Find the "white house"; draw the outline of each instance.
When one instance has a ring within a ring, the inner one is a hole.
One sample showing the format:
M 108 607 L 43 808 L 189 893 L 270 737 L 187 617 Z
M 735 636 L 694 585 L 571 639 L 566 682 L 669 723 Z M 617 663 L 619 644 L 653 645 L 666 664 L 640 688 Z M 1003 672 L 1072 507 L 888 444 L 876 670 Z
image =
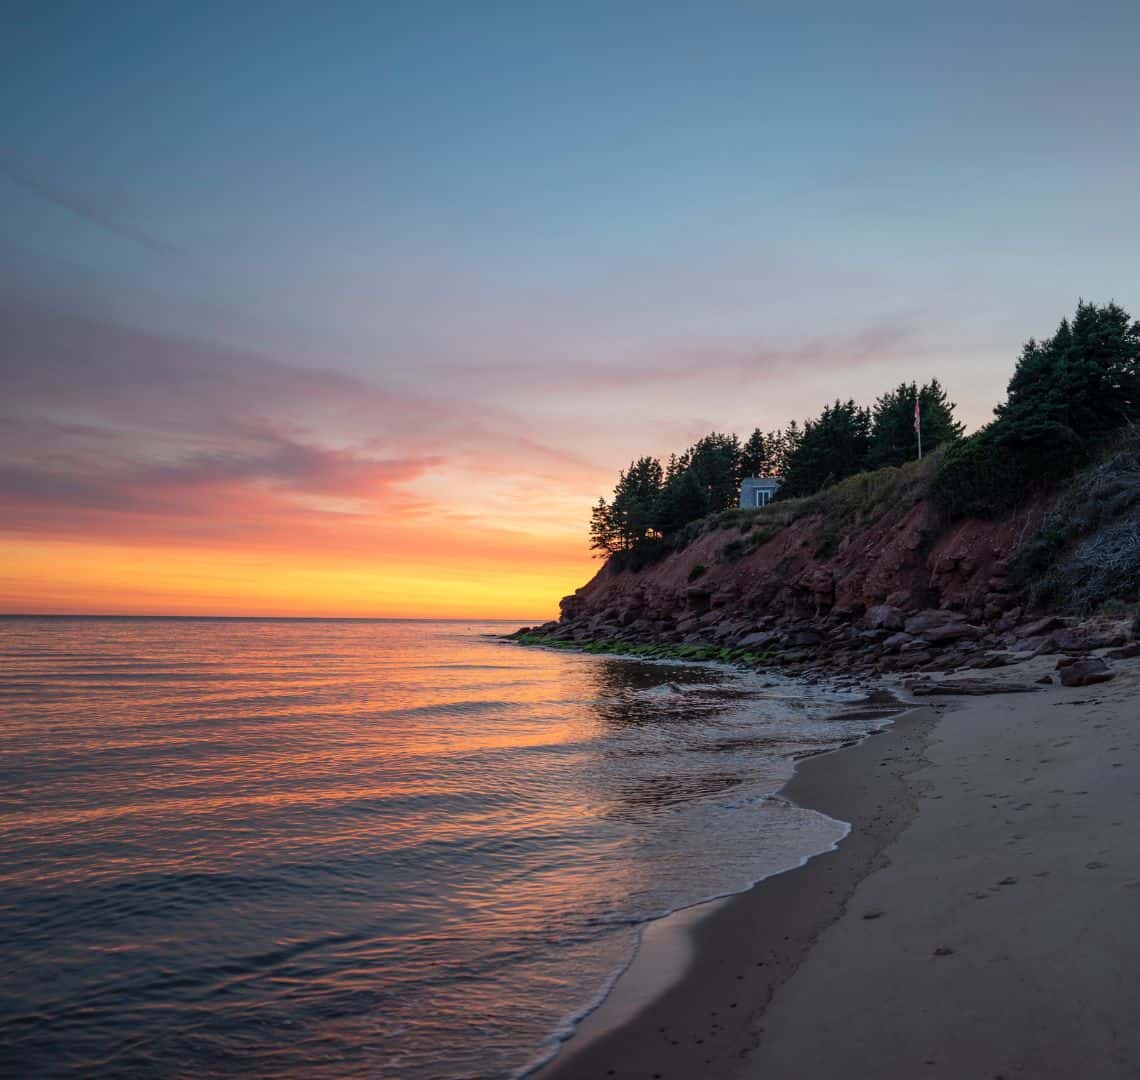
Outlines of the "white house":
M 740 494 L 740 508 L 756 508 L 766 506 L 772 501 L 782 482 L 782 477 L 750 477 L 742 479 Z

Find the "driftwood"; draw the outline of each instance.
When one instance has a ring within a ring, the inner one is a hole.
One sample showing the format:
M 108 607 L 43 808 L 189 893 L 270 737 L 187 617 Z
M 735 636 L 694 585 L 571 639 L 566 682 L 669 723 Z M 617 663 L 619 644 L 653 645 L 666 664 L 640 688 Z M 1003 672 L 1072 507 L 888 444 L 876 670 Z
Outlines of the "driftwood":
M 908 688 L 915 697 L 934 696 L 982 696 L 996 694 L 1039 692 L 1041 686 L 1031 684 L 1017 683 L 993 682 L 981 680 L 964 680 L 953 682 L 934 682 L 913 684 Z

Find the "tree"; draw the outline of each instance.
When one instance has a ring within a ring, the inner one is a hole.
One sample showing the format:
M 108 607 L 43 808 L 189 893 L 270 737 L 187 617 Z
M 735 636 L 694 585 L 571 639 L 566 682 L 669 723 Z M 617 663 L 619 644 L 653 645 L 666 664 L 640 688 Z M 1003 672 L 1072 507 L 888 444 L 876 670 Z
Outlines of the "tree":
M 782 431 L 772 432 L 769 436 L 770 453 L 774 475 L 781 476 L 786 475 L 791 457 L 798 449 L 803 437 L 803 432 L 796 420 L 791 420 Z
M 853 400 L 842 402 L 838 400 L 826 407 L 817 419 L 806 421 L 801 435 L 797 429 L 794 448 L 788 452 L 783 483 L 778 494 L 779 498 L 797 497 L 810 494 L 865 469 L 870 445 L 871 416 L 869 410 L 856 406 Z
M 669 536 L 677 532 L 690 522 L 706 516 L 709 511 L 708 497 L 693 471 L 681 463 L 681 459 L 673 457 L 670 461 L 659 502 L 656 520 L 657 527 L 662 536 Z
M 600 498 L 592 509 L 589 530 L 590 548 L 607 556 L 615 553 L 621 549 L 618 531 L 614 519 L 611 507 L 604 498 Z
M 1072 321 L 1063 318 L 1053 336 L 1040 342 L 1031 339 L 1025 344 L 1008 387 L 1007 400 L 995 409 L 996 419 L 980 431 L 950 448 L 935 479 L 933 493 L 940 506 L 952 516 L 999 516 L 1037 490 L 1045 490 L 1086 463 L 1106 436 L 1126 425 L 1140 420 L 1140 325 L 1114 302 L 1100 307 L 1080 301 Z
M 914 382 L 902 384 L 877 399 L 872 410 L 873 417 L 868 465 L 872 468 L 900 465 L 917 456 L 917 438 L 914 426 L 914 405 L 917 396 L 921 410 L 922 442 L 924 454 L 961 437 L 964 426 L 954 418 L 955 404 L 948 399 L 945 391 L 936 378 L 920 389 Z
M 662 488 L 662 469 L 659 461 L 650 457 L 642 457 L 621 472 L 610 503 L 601 498 L 592 510 L 590 527 L 591 547 L 607 554 L 631 550 L 651 539 L 656 539 L 656 515 Z
M 770 468 L 769 452 L 767 439 L 757 427 L 752 433 L 742 447 L 740 465 L 741 478 L 755 476 L 766 476 Z
M 1060 424 L 1072 430 L 1079 438 L 1096 440 L 1120 427 L 1140 419 L 1140 325 L 1115 303 L 1099 306 L 1081 301 L 1071 323 L 1064 318 L 1053 336 L 1039 343 L 1032 338 L 1026 343 L 1008 388 L 1007 401 L 995 409 L 999 425 L 1018 424 L 1027 430 L 1042 424 Z
M 714 432 L 697 441 L 681 458 L 687 469 L 693 473 L 707 500 L 706 513 L 714 513 L 738 505 L 742 454 L 740 442 L 736 435 L 729 435 Z

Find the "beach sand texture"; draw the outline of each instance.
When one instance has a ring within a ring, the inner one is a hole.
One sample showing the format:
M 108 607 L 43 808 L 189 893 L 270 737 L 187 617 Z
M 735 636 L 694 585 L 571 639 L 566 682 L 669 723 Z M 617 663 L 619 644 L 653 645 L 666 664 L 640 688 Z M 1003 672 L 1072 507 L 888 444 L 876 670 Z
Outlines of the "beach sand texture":
M 787 792 L 792 799 L 854 822 L 852 834 L 839 848 L 729 901 L 693 929 L 694 958 L 684 977 L 619 1029 L 598 1034 L 586 1026 L 547 1072 L 558 1077 L 770 1078 L 1114 1078 L 1140 1074 L 1140 660 L 1116 661 L 1114 681 L 1086 688 L 1048 687 L 1038 693 L 950 699 L 910 714 L 888 733 L 803 765 Z M 1052 669 L 1057 658 L 1043 657 L 993 674 L 994 679 L 1026 684 Z

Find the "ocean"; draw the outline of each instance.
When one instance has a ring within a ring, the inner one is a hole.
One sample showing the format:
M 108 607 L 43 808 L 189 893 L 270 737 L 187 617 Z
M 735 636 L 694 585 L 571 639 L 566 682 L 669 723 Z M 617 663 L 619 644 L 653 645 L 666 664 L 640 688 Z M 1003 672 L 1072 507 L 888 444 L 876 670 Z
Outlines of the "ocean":
M 681 665 L 521 648 L 499 640 L 508 624 L 410 621 L 75 618 L 5 618 L 0 622 L 0 1074 L 11 1077 L 212 1076 L 462 1078 L 519 1076 L 550 1056 L 626 967 L 649 920 L 746 887 L 837 844 L 847 825 L 778 798 L 796 758 L 864 735 L 877 721 L 833 718 L 856 695 L 709 665 Z

